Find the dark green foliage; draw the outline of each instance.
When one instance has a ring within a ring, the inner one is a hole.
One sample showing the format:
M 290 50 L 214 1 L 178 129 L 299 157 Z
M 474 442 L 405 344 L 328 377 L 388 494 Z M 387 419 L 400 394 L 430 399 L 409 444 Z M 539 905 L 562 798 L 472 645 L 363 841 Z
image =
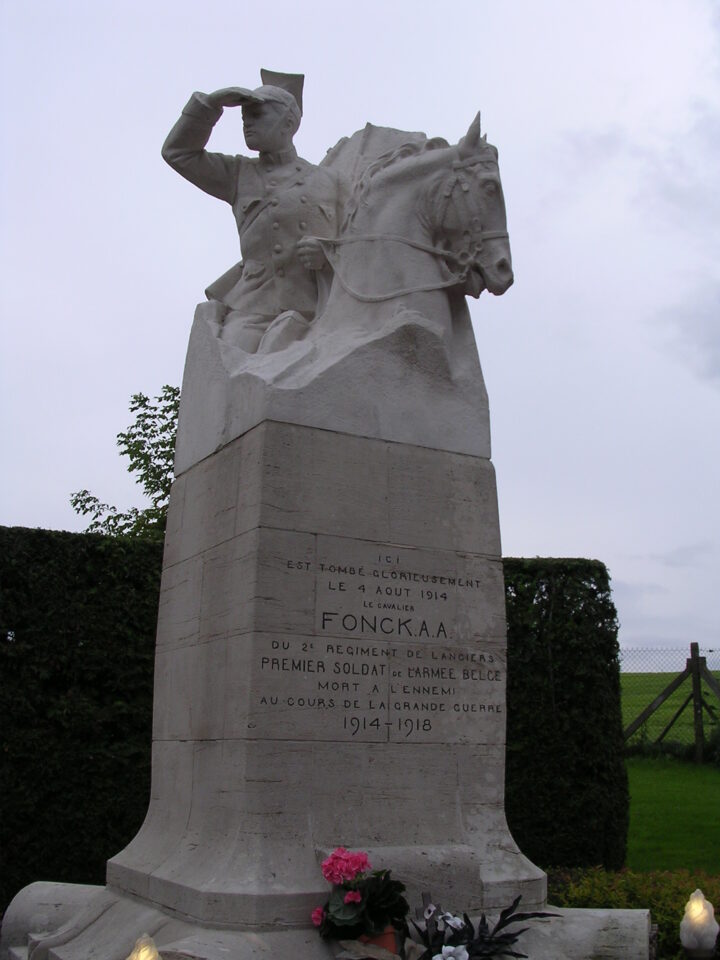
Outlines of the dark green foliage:
M 625 870 L 615 873 L 607 872 L 599 868 L 570 870 L 551 871 L 548 878 L 548 899 L 556 907 L 567 907 L 629 909 L 650 909 L 653 923 L 658 925 L 658 960 L 683 960 L 685 954 L 680 944 L 679 927 L 687 901 L 694 890 L 699 887 L 711 903 L 720 903 L 720 877 L 686 870 L 660 871 L 637 873 Z
M 148 800 L 154 641 L 162 545 L 129 538 L 0 527 L 0 715 L 2 719 L 0 762 L 0 847 L 4 862 L 1 869 L 0 910 L 23 885 L 38 879 L 79 882 L 104 882 L 104 863 L 131 839 L 144 818 Z
M 367 900 L 365 909 L 368 922 L 374 933 L 381 933 L 389 924 L 400 930 L 404 926 L 409 906 L 403 895 L 405 891 L 405 885 L 397 880 L 391 879 L 390 870 L 379 870 L 370 874 L 365 891 Z
M 115 536 L 122 535 L 162 541 L 164 537 L 171 484 L 174 476 L 173 467 L 180 394 L 180 389 L 166 384 L 153 400 L 141 393 L 131 396 L 130 412 L 137 415 L 127 431 L 117 434 L 117 443 L 122 455 L 129 458 L 128 472 L 136 474 L 136 482 L 142 486 L 143 492 L 152 506 L 121 511 L 117 507 L 104 503 L 86 489 L 71 494 L 70 503 L 79 515 L 92 516 L 87 531 Z
M 616 613 L 612 602 L 607 570 L 601 562 L 581 559 L 505 559 L 504 564 L 508 621 L 508 715 L 506 789 L 506 812 L 512 834 L 525 854 L 541 866 L 603 866 L 615 870 L 625 861 L 629 800 L 623 756 Z

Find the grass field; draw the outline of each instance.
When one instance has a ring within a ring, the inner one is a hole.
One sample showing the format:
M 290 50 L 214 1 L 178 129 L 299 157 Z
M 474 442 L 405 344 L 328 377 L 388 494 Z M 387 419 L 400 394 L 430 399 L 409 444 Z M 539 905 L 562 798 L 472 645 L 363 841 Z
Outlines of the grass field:
M 621 672 L 621 686 L 623 726 L 627 727 L 675 677 L 678 673 L 629 673 Z M 674 714 L 691 692 L 691 682 L 689 677 L 649 719 L 641 730 L 634 734 L 631 743 L 645 736 L 649 742 L 655 741 Z M 692 702 L 683 711 L 671 731 L 667 734 L 666 739 L 689 744 L 694 741 Z M 720 702 L 704 683 L 703 686 L 706 701 L 714 711 L 716 725 L 720 718 Z M 714 723 L 706 712 L 704 716 L 705 736 L 709 736 Z M 720 672 L 713 671 L 713 675 L 720 681 Z
M 720 876 L 720 768 L 708 765 L 696 765 L 672 759 L 653 759 L 633 757 L 626 760 L 629 779 L 631 799 L 627 865 L 633 871 L 668 870 L 679 868 L 704 871 Z
M 626 759 L 631 797 L 627 864 L 630 869 L 641 872 L 682 868 L 705 871 L 720 876 L 720 768 L 707 764 L 699 766 L 672 758 L 634 757 Z M 671 673 L 621 673 L 623 726 L 627 727 L 677 675 L 679 671 Z M 628 743 L 654 742 L 679 708 L 691 693 L 691 682 L 689 677 L 650 718 Z M 691 745 L 694 741 L 693 710 L 689 702 L 664 740 Z M 706 739 L 717 729 L 720 721 L 720 702 L 704 683 L 703 693 L 714 714 L 714 718 L 704 713 L 704 730 Z M 720 680 L 720 673 L 713 671 L 713 675 Z

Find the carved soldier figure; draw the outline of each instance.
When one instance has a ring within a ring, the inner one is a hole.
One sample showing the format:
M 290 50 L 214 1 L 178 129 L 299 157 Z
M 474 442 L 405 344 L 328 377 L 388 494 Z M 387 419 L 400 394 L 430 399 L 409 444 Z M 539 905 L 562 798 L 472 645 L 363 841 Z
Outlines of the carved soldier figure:
M 335 237 L 340 213 L 341 193 L 338 174 L 299 158 L 292 141 L 301 121 L 303 76 L 261 71 L 263 85 L 257 89 L 227 88 L 208 94 L 194 92 L 164 143 L 162 157 L 179 173 L 202 190 L 231 204 L 239 232 L 243 260 L 207 289 L 208 298 L 223 303 L 220 337 L 250 353 L 256 352 L 269 326 L 279 318 L 303 328 L 316 316 L 320 288 L 325 286 L 331 273 L 320 243 L 314 237 Z M 259 151 L 259 158 L 225 155 L 204 150 L 224 107 L 242 107 L 244 135 L 248 149 Z

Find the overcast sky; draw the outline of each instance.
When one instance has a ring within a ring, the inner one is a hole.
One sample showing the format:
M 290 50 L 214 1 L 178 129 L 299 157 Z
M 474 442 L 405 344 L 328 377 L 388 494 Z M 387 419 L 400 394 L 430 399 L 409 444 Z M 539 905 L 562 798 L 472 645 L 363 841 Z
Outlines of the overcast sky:
M 228 207 L 191 187 L 162 163 L 159 146 L 190 93 L 228 85 L 257 86 L 260 67 L 305 74 L 305 116 L 295 144 L 303 157 L 318 163 L 328 147 L 369 121 L 458 140 L 479 108 L 489 140 L 499 148 L 517 282 L 502 299 L 485 294 L 471 307 L 490 399 L 504 554 L 597 557 L 610 567 L 624 646 L 720 647 L 720 241 L 720 5 L 709 0 L 455 0 L 287 2 L 152 0 L 0 0 L 2 131 L 0 215 L 2 323 L 1 420 L 3 461 L 0 524 L 81 530 L 85 522 L 69 506 L 69 493 L 83 487 L 122 507 L 143 502 L 115 446 L 115 435 L 129 424 L 128 397 L 180 382 L 193 311 L 206 285 L 239 259 L 236 229 Z M 226 111 L 211 140 L 214 150 L 243 152 L 239 111 Z

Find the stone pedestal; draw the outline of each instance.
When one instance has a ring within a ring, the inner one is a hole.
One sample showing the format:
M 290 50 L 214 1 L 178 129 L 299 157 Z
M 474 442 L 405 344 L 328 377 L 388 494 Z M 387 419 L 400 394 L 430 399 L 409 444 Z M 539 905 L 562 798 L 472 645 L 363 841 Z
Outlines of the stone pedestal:
M 415 894 L 432 887 L 471 910 L 501 908 L 520 892 L 526 905 L 539 906 L 545 899 L 545 876 L 518 852 L 504 819 L 505 642 L 504 597 L 493 468 L 485 459 L 275 422 L 265 422 L 182 474 L 173 490 L 166 545 L 156 660 L 152 799 L 146 823 L 134 841 L 107 865 L 110 885 L 188 918 L 243 927 L 307 924 L 310 912 L 327 894 L 317 865 L 327 851 L 340 844 L 368 850 L 374 867 L 390 866 Z

